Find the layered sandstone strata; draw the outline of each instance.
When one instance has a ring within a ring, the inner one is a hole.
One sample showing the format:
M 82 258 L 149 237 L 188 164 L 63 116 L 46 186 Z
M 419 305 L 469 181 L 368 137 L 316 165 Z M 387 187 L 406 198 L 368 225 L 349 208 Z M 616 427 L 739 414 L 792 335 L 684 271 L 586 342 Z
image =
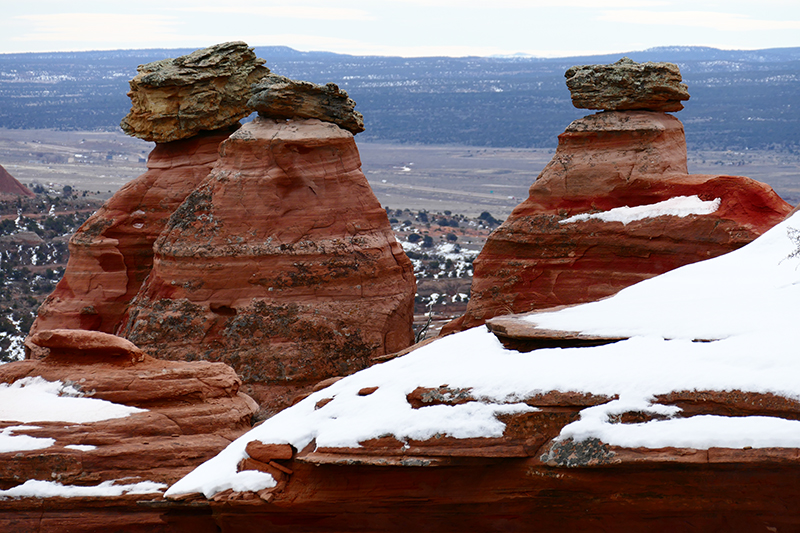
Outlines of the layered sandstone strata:
M 42 330 L 59 328 L 96 330 L 108 333 L 114 333 L 128 305 L 149 273 L 153 263 L 153 244 L 173 212 L 206 176 L 217 159 L 219 145 L 233 130 L 204 133 L 185 140 L 157 144 L 147 160 L 148 171 L 124 186 L 80 227 L 69 241 L 70 258 L 63 277 L 52 294 L 45 300 L 31 329 L 31 335 Z
M 689 99 L 687 84 L 681 83 L 682 79 L 679 68 L 673 63 L 657 62 L 637 63 L 626 57 L 613 64 L 574 66 L 565 72 L 567 86 L 570 90 L 573 105 L 578 108 L 604 110 L 645 110 L 667 112 L 680 111 L 684 107 L 681 102 Z
M 263 66 L 264 60 L 256 57 L 255 52 L 243 42 L 229 42 L 196 51 L 190 54 L 173 59 L 166 59 L 139 66 L 137 76 L 130 80 L 132 109 L 121 123 L 122 130 L 129 135 L 160 143 L 169 142 L 191 137 L 203 131 L 211 131 L 229 127 L 253 112 L 246 104 L 251 95 L 251 85 L 269 73 L 269 69 Z
M 128 310 L 119 332 L 146 351 L 161 358 L 223 361 L 232 365 L 246 382 L 262 384 L 306 383 L 364 368 L 372 356 L 394 352 L 412 344 L 412 311 L 415 288 L 412 265 L 396 241 L 385 214 L 360 169 L 360 159 L 352 134 L 331 123 L 313 119 L 281 120 L 259 118 L 241 128 L 220 146 L 220 162 L 175 212 L 156 243 L 153 270 Z
M 354 134 L 364 131 L 363 115 L 355 110 L 355 102 L 334 83 L 319 85 L 303 81 L 298 81 L 274 74 L 269 74 L 253 87 L 253 95 L 247 103 L 263 117 L 280 119 L 303 118 L 313 118 L 336 124 Z
M 239 391 L 241 381 L 230 367 L 220 363 L 163 361 L 149 357 L 125 339 L 94 331 L 63 330 L 41 332 L 26 342 L 38 357 L 0 365 L 0 384 L 27 387 L 33 378 L 60 383 L 64 396 L 108 401 L 118 405 L 137 408 L 133 414 L 96 421 L 77 422 L 69 419 L 81 408 L 74 407 L 66 418 L 55 408 L 32 409 L 38 417 L 0 420 L 0 429 L 21 436 L 53 440 L 49 446 L 32 449 L 16 449 L 0 454 L 0 488 L 7 489 L 28 480 L 56 481 L 65 485 L 94 485 L 110 480 L 147 481 L 170 484 L 251 428 L 251 417 L 258 407 L 252 399 Z
M 685 264 L 727 253 L 749 242 L 782 220 L 792 209 L 767 185 L 742 176 L 688 175 L 683 126 L 679 120 L 668 114 L 644 111 L 607 111 L 575 120 L 560 137 L 556 154 L 531 187 L 528 197 L 490 237 L 474 264 L 475 268 L 470 301 L 464 315 L 444 328 L 445 333 L 476 326 L 495 316 L 600 299 L 637 282 Z M 616 208 L 648 205 L 683 196 L 708 201 L 720 200 L 714 213 L 682 216 L 655 215 L 629 222 L 607 222 L 597 218 L 566 220 L 574 215 L 604 212 Z

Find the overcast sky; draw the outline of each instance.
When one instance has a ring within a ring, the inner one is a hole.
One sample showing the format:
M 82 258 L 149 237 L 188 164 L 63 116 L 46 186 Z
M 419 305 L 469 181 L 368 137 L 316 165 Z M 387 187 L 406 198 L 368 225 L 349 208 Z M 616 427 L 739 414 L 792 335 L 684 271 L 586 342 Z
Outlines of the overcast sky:
M 304 51 L 321 50 L 360 55 L 447 56 L 514 54 L 519 53 L 548 57 L 641 50 L 656 46 L 693 45 L 730 49 L 752 49 L 800 46 L 800 0 L 791 0 L 423 0 L 356 0 L 342 1 L 294 0 L 236 0 L 232 2 L 197 0 L 69 0 L 30 0 L 3 3 L 3 16 L 0 20 L 0 53 L 151 48 L 198 48 L 225 41 L 243 40 L 252 46 L 283 45 Z

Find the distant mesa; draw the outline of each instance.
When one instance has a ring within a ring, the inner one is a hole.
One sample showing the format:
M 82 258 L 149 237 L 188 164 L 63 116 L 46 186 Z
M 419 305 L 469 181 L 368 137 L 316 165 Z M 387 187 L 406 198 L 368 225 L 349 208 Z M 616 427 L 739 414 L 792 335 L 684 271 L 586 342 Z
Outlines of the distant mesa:
M 687 85 L 682 83 L 682 78 L 678 66 L 672 63 L 660 62 L 638 63 L 626 57 L 612 64 L 575 66 L 566 71 L 567 85 L 570 91 L 573 104 L 576 108 L 612 111 L 641 110 L 668 112 L 680 111 L 684 107 L 681 102 L 690 99 Z
M 253 95 L 247 104 L 265 118 L 283 119 L 298 118 L 312 118 L 334 123 L 354 134 L 364 131 L 363 115 L 355 110 L 355 102 L 334 83 L 319 85 L 303 81 L 297 81 L 275 74 L 268 74 L 253 89 Z
M 254 51 L 243 42 L 230 42 L 212 46 L 174 59 L 167 59 L 138 66 L 139 74 L 130 81 L 132 109 L 120 124 L 123 131 L 129 135 L 151 141 L 162 143 L 192 137 L 200 132 L 228 128 L 252 112 L 246 104 L 251 94 L 250 86 L 269 73 L 269 69 L 263 66 L 265 61 L 256 57 Z
M 11 194 L 29 197 L 33 197 L 36 195 L 15 178 L 4 168 L 0 165 L 0 194 Z

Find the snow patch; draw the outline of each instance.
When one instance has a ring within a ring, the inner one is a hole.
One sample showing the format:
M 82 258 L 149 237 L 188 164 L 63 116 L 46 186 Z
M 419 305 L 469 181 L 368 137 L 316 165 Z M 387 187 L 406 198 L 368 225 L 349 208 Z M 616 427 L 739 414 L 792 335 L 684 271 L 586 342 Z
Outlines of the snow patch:
M 73 387 L 58 381 L 52 383 L 38 376 L 22 378 L 11 384 L 0 384 L 0 420 L 26 423 L 51 421 L 73 423 L 85 423 L 126 417 L 146 410 L 97 399 L 81 397 L 81 393 Z
M 504 426 L 496 415 L 534 411 L 523 400 L 553 390 L 619 397 L 615 400 L 581 410 L 581 418 L 563 428 L 559 439 L 597 439 L 620 446 L 713 448 L 800 447 L 800 421 L 758 416 L 734 417 L 704 415 L 681 418 L 679 407 L 657 404 L 655 397 L 675 391 L 733 391 L 768 393 L 800 401 L 800 360 L 797 356 L 796 321 L 800 306 L 800 214 L 796 214 L 745 247 L 721 257 L 689 265 L 630 287 L 608 299 L 529 318 L 543 328 L 631 338 L 604 346 L 540 349 L 526 354 L 507 349 L 483 326 L 438 339 L 408 354 L 353 374 L 312 395 L 254 428 L 170 488 L 166 494 L 201 492 L 208 496 L 226 488 L 247 485 L 235 470 L 248 442 L 289 443 L 299 450 L 315 440 L 319 447 L 356 447 L 365 440 L 390 434 L 402 442 L 411 439 L 425 440 L 439 434 L 462 438 L 502 436 Z M 475 400 L 459 405 L 438 405 L 413 409 L 405 397 L 417 387 L 437 388 L 445 384 L 452 389 L 468 389 Z M 621 413 L 639 411 L 668 418 L 639 424 L 618 424 Z M 359 396 L 358 391 L 366 387 L 378 387 L 371 395 Z M 266 477 L 248 486 L 267 487 Z M 315 405 L 323 399 L 330 400 L 319 408 Z
M 689 215 L 705 215 L 713 213 L 719 208 L 721 202 L 720 198 L 708 201 L 701 200 L 697 195 L 692 196 L 679 196 L 658 203 L 633 207 L 624 206 L 599 213 L 587 213 L 576 215 L 558 222 L 563 224 L 586 221 L 590 219 L 596 219 L 606 222 L 620 222 L 624 224 L 648 218 L 653 218 L 667 215 L 681 217 L 685 217 Z
M 166 484 L 147 481 L 131 484 L 115 485 L 116 480 L 106 481 L 94 486 L 85 486 L 63 485 L 57 482 L 34 480 L 28 480 L 24 484 L 5 490 L 0 490 L 0 499 L 15 498 L 40 498 L 61 497 L 65 498 L 80 497 L 113 497 L 125 494 L 145 494 L 160 493 L 166 488 Z
M 55 439 L 49 438 L 40 438 L 23 435 L 13 435 L 13 432 L 28 429 L 39 429 L 35 426 L 10 426 L 0 431 L 0 453 L 27 451 L 47 448 L 56 443 Z

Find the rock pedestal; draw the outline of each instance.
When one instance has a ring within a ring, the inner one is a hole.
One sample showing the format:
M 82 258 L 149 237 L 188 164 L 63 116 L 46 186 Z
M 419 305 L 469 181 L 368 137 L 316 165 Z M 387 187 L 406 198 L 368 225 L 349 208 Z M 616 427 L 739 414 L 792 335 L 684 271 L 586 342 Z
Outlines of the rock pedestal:
M 784 218 L 792 208 L 765 184 L 743 177 L 687 174 L 685 141 L 682 123 L 671 115 L 646 111 L 606 111 L 574 121 L 560 137 L 556 154 L 531 187 L 528 197 L 490 237 L 476 261 L 470 300 L 465 315 L 445 326 L 443 333 L 474 327 L 495 316 L 597 300 L 637 282 L 685 264 L 720 255 L 745 245 Z M 654 216 L 627 223 L 589 219 L 563 223 L 571 216 L 583 213 L 598 213 L 625 206 L 633 207 L 658 203 L 678 196 L 696 196 L 705 201 L 719 199 L 719 206 L 711 215 Z
M 245 381 L 261 385 L 314 382 L 327 377 L 348 373 L 367 366 L 370 357 L 395 352 L 413 343 L 412 312 L 415 285 L 412 266 L 395 239 L 385 214 L 360 169 L 360 160 L 352 134 L 333 124 L 313 119 L 281 120 L 259 118 L 241 128 L 220 146 L 220 163 L 175 212 L 155 245 L 154 268 L 130 307 L 119 332 L 146 351 L 161 358 L 223 361 L 233 366 Z

